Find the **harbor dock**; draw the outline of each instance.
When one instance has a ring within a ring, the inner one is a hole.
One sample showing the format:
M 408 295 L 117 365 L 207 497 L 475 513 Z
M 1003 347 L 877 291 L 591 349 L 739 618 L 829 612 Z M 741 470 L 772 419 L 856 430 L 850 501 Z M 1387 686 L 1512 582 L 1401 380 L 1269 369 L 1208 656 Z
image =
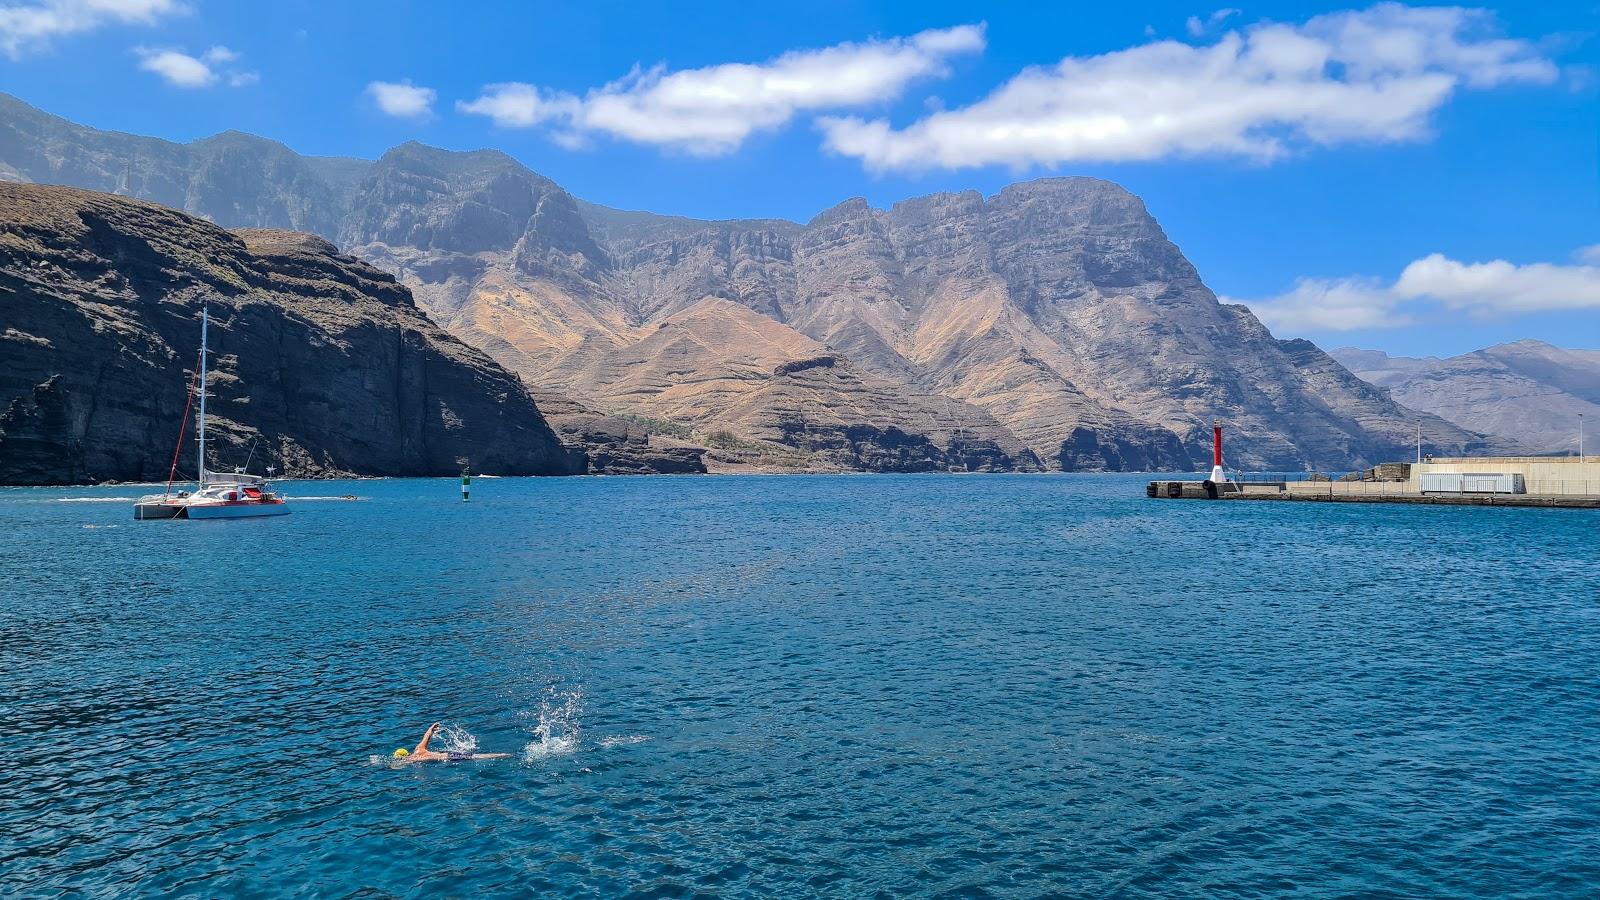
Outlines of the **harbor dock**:
M 1235 476 L 1220 481 L 1210 478 L 1203 480 L 1155 480 L 1147 484 L 1147 497 L 1166 499 L 1252 500 L 1574 508 L 1600 509 L 1600 462 L 1577 457 L 1432 458 L 1420 463 L 1387 463 L 1362 472 L 1333 477 L 1312 472 L 1291 481 Z

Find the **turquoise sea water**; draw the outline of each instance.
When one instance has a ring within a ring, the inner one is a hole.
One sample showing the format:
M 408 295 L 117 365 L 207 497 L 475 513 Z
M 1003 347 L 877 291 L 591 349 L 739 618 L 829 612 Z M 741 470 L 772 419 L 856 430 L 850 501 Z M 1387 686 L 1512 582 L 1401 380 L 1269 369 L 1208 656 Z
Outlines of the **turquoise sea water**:
M 0 489 L 0 813 L 0 877 L 5 893 L 36 895 L 348 896 L 541 895 L 1593 896 L 1600 891 L 1600 515 L 1586 511 L 1145 500 L 1142 477 L 1064 475 L 481 479 L 466 506 L 449 479 L 284 484 L 291 495 L 360 495 L 359 502 L 300 499 L 287 519 L 133 523 L 126 488 Z M 391 769 L 383 761 L 437 718 L 457 726 L 440 744 L 516 753 L 513 760 Z

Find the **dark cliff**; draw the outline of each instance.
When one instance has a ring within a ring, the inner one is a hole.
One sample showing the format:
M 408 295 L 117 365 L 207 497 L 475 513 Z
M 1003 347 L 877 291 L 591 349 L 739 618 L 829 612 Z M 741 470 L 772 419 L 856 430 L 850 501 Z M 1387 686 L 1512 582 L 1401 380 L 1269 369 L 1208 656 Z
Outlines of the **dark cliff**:
M 200 305 L 211 308 L 211 468 L 225 471 L 253 456 L 255 472 L 268 464 L 291 476 L 453 474 L 466 459 L 479 471 L 508 474 L 568 474 L 583 471 L 584 460 L 561 445 L 519 380 L 481 353 L 440 330 L 414 305 L 410 293 L 390 276 L 309 235 L 271 230 L 229 231 L 162 206 L 77 189 L 0 183 L 0 483 L 34 484 L 163 479 L 168 470 L 198 349 Z M 185 440 L 179 471 L 194 472 L 193 441 Z

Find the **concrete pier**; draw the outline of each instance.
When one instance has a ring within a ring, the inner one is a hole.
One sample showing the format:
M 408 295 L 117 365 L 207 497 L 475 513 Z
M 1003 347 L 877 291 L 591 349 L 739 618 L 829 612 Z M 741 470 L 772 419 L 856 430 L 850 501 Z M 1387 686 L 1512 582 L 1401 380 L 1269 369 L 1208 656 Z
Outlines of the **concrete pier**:
M 1160 498 L 1365 503 L 1410 503 L 1415 504 L 1526 507 L 1551 507 L 1600 509 L 1600 497 L 1522 494 L 1425 494 L 1397 492 L 1363 492 L 1346 490 L 1350 486 L 1333 483 L 1319 485 L 1313 490 L 1291 489 L 1260 489 L 1254 484 L 1248 490 L 1220 492 L 1213 498 L 1204 488 L 1205 482 L 1151 481 L 1147 492 L 1148 496 Z
M 1290 481 L 1243 480 L 1220 483 L 1210 480 L 1158 480 L 1149 482 L 1146 495 L 1153 498 L 1185 499 L 1256 500 L 1573 508 L 1600 509 L 1600 461 L 1570 457 L 1433 458 L 1422 463 L 1389 463 L 1336 479 L 1313 474 L 1306 480 Z M 1514 476 L 1515 490 L 1490 492 L 1426 490 L 1440 483 L 1439 475 L 1471 475 L 1478 482 L 1498 476 Z

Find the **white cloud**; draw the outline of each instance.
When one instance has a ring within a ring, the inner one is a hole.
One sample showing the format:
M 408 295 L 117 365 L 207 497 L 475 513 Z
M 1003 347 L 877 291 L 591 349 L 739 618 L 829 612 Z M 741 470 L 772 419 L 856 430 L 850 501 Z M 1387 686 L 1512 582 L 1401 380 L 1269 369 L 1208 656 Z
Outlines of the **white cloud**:
M 1243 301 L 1231 298 L 1221 298 L 1224 302 L 1243 303 L 1274 332 L 1298 333 L 1396 327 L 1410 324 L 1415 320 L 1395 310 L 1401 300 L 1376 279 L 1361 278 L 1329 279 L 1301 278 L 1289 292 L 1265 300 Z
M 1513 313 L 1600 308 L 1600 266 L 1539 263 L 1519 265 L 1503 260 L 1468 264 L 1449 259 L 1437 253 L 1409 264 L 1393 287 L 1395 295 L 1405 299 L 1432 298 L 1448 308 L 1487 315 Z
M 403 118 L 420 118 L 430 115 L 437 95 L 434 89 L 412 85 L 409 79 L 396 83 L 373 81 L 367 87 L 367 92 L 382 112 L 391 116 Z
M 1186 29 L 1190 36 L 1196 38 L 1202 37 L 1207 31 L 1219 25 L 1229 17 L 1239 14 L 1240 10 L 1233 8 L 1224 8 L 1215 11 L 1203 20 L 1197 16 L 1190 16 L 1186 22 Z
M 1546 263 L 1516 264 L 1503 260 L 1466 264 L 1436 253 L 1408 264 L 1394 283 L 1385 284 L 1375 278 L 1299 279 L 1291 290 L 1275 297 L 1250 302 L 1223 297 L 1227 302 L 1244 303 L 1275 332 L 1300 333 L 1396 327 L 1413 324 L 1429 310 L 1439 315 L 1466 313 L 1480 317 L 1600 308 L 1600 247 L 1586 247 L 1575 255 L 1587 264 L 1565 265 Z
M 152 24 L 164 17 L 185 12 L 186 8 L 176 0 L 36 0 L 36 2 L 15 2 L 0 4 L 0 51 L 12 58 L 18 58 L 26 52 L 45 48 L 53 38 L 92 30 L 106 24 Z
M 864 107 L 896 98 L 913 80 L 945 74 L 949 57 L 983 50 L 985 42 L 983 25 L 969 25 L 923 32 L 908 38 L 877 39 L 814 50 L 792 51 L 760 64 L 731 63 L 671 72 L 663 66 L 634 71 L 626 77 L 588 92 L 583 97 L 520 83 L 489 84 L 478 99 L 457 103 L 459 111 L 487 116 L 503 127 L 527 127 L 549 122 L 567 129 L 566 140 L 594 132 L 636 142 L 680 148 L 699 155 L 721 155 L 737 149 L 752 133 L 777 129 L 805 111 Z
M 1260 23 L 1222 35 L 1214 44 L 1198 46 L 1168 39 L 1093 57 L 1067 57 L 1054 66 L 1026 69 L 979 102 L 927 116 L 898 130 L 885 119 L 822 118 L 826 146 L 835 153 L 858 158 L 872 170 L 948 169 L 998 164 L 1019 168 L 1076 161 L 1148 160 L 1171 156 L 1224 155 L 1268 162 L 1299 146 L 1417 139 L 1427 134 L 1430 115 L 1461 88 L 1486 88 L 1510 82 L 1550 83 L 1558 69 L 1530 42 L 1497 36 L 1491 12 L 1450 7 L 1414 8 L 1386 2 L 1365 10 L 1323 14 L 1300 24 Z
M 210 86 L 217 80 L 216 74 L 204 60 L 173 50 L 152 50 L 141 48 L 136 51 L 141 57 L 140 68 L 156 74 L 173 86 L 188 88 L 198 88 Z
M 516 128 L 529 127 L 545 122 L 571 117 L 581 109 L 581 101 L 569 94 L 542 90 L 531 85 L 520 83 L 503 83 L 486 85 L 480 97 L 472 101 L 457 101 L 457 109 L 462 112 L 490 117 L 497 126 Z
M 246 86 L 260 81 L 258 73 L 227 70 L 223 68 L 240 60 L 240 54 L 217 44 L 197 57 L 178 50 L 168 49 L 135 48 L 135 52 L 140 58 L 139 68 L 156 74 L 173 86 L 189 89 L 209 87 L 223 80 L 231 87 Z
M 1574 257 L 1578 262 L 1590 265 L 1600 265 L 1600 244 L 1595 244 L 1581 248 L 1574 253 Z

